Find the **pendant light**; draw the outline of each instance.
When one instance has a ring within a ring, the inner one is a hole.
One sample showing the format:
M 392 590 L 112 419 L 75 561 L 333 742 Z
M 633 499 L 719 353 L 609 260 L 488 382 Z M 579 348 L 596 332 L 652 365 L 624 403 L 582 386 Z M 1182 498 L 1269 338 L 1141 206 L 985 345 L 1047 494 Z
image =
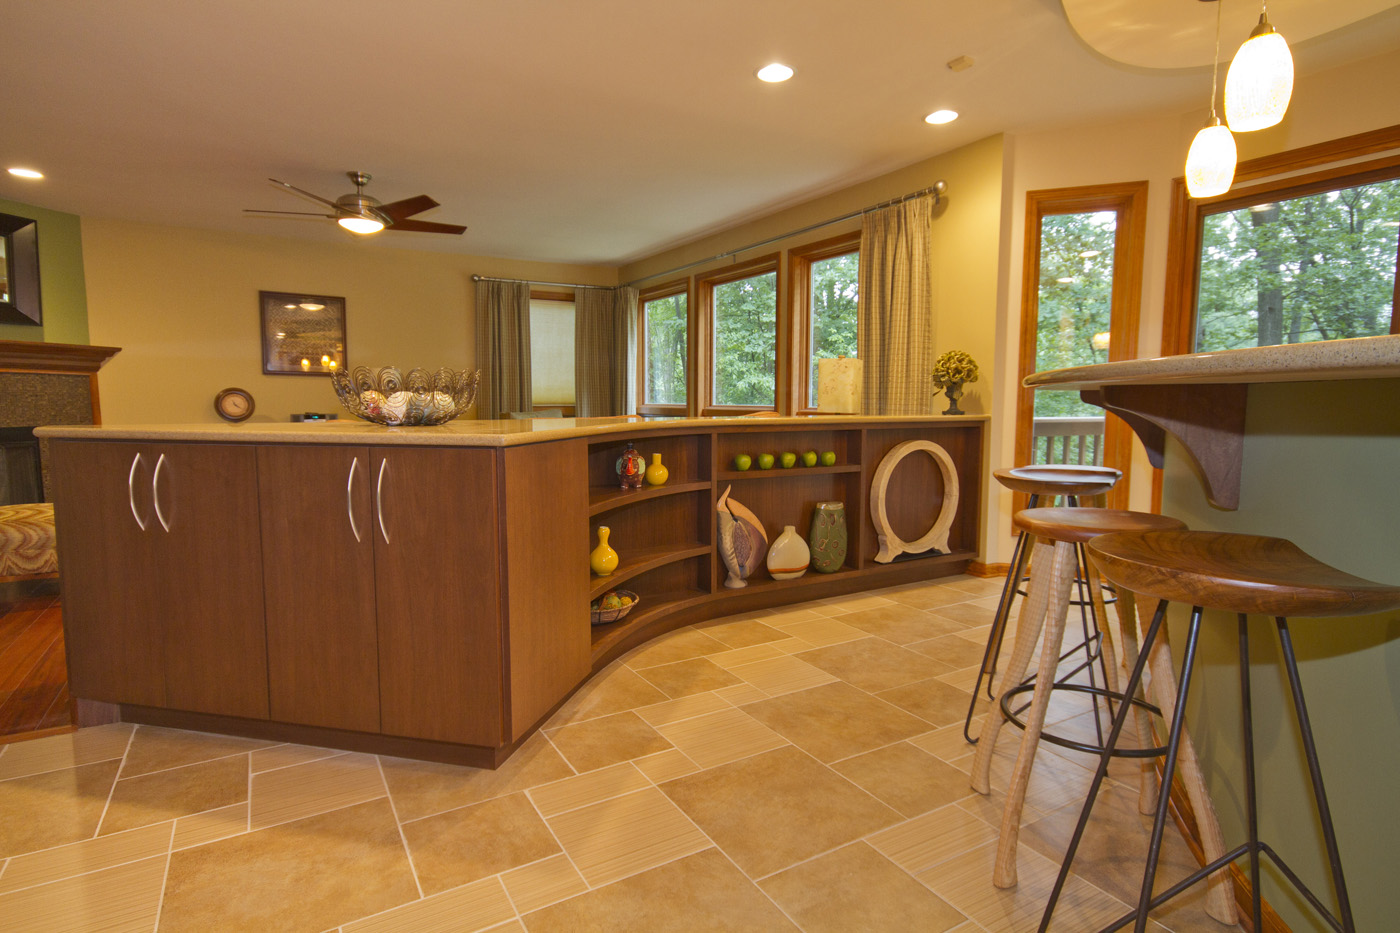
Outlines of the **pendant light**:
M 1221 23 L 1220 3 L 1224 0 L 1214 0 L 1217 4 L 1217 21 L 1215 55 L 1213 59 L 1213 70 L 1210 120 L 1195 136 L 1189 150 L 1185 167 L 1185 178 L 1189 196 L 1200 199 L 1227 193 L 1232 184 L 1237 160 L 1237 152 L 1232 133 L 1216 115 L 1215 104 L 1218 85 L 1218 66 Z
M 1294 74 L 1293 62 L 1287 43 L 1267 20 L 1267 0 L 1264 1 L 1259 23 L 1235 55 L 1228 70 L 1224 96 L 1224 107 L 1229 127 L 1236 132 L 1249 132 L 1273 126 L 1282 120 L 1291 96 Z

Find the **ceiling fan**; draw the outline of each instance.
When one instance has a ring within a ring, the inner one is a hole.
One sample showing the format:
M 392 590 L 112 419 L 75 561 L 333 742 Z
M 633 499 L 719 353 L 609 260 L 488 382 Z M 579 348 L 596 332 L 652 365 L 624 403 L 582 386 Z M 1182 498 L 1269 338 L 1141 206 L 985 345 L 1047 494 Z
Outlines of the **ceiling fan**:
M 376 233 L 384 229 L 460 235 L 466 230 L 466 226 L 410 219 L 414 215 L 439 206 L 438 202 L 425 194 L 384 204 L 362 192 L 372 178 L 371 174 L 355 171 L 345 173 L 356 186 L 355 193 L 346 194 L 332 201 L 277 179 L 268 180 L 332 208 L 335 213 L 325 214 L 308 212 L 244 209 L 249 213 L 326 217 L 335 220 L 346 229 L 361 235 Z

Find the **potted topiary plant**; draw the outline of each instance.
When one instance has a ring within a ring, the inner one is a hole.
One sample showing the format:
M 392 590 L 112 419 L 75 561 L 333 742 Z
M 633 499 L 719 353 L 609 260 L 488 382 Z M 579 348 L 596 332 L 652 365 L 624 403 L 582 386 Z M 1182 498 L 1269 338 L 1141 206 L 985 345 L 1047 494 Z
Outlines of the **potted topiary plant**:
M 946 415 L 959 415 L 966 413 L 958 407 L 958 402 L 963 394 L 963 388 L 966 383 L 978 381 L 979 375 L 978 364 L 967 352 L 959 350 L 949 350 L 938 358 L 934 365 L 932 373 L 932 383 L 935 389 L 942 389 L 949 400 L 949 407 L 942 413 Z

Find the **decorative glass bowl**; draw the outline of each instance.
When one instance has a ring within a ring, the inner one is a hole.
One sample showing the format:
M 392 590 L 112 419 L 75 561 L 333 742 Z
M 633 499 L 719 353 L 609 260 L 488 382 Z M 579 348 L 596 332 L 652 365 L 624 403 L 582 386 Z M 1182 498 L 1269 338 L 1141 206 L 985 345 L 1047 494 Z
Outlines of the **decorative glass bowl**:
M 480 378 L 479 371 L 459 371 L 440 369 L 432 373 L 417 367 L 404 374 L 394 367 L 385 367 L 375 370 L 361 365 L 349 370 L 333 372 L 331 378 L 340 402 L 351 413 L 367 421 L 392 426 L 439 425 L 460 416 L 475 402 Z

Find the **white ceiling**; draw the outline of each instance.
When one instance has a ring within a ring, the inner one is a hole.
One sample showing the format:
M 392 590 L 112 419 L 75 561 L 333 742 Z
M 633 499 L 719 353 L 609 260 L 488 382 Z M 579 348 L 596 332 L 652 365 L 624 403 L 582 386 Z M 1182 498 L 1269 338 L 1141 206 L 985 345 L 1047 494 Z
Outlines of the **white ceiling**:
M 443 205 L 419 218 L 469 225 L 464 237 L 388 232 L 375 239 L 384 245 L 533 260 L 614 264 L 647 255 L 753 216 L 857 183 L 998 132 L 1102 120 L 1143 110 L 1205 108 L 1208 86 L 1197 50 L 1159 70 L 1118 63 L 1077 34 L 1059 0 L 695 0 L 113 0 L 0 0 L 0 165 L 33 164 L 49 177 L 33 184 L 0 173 L 0 197 L 79 214 L 183 226 L 331 240 L 349 237 L 328 221 L 245 215 L 242 208 L 312 210 L 314 205 L 266 182 L 272 176 L 332 198 L 352 190 L 343 172 L 358 168 L 376 176 L 367 192 L 385 201 L 427 193 Z M 1270 18 L 1294 46 L 1299 75 L 1400 48 L 1400 4 L 1377 0 L 1274 0 Z M 1085 37 L 1101 22 L 1121 25 L 1127 7 L 1163 20 L 1136 24 L 1129 47 L 1160 48 L 1195 19 L 1214 29 L 1215 4 L 1193 0 L 1063 0 Z M 797 77 L 783 85 L 761 85 L 752 72 L 775 58 L 794 66 Z M 1229 1 L 1223 57 L 1245 38 L 1227 24 L 1253 0 Z M 923 115 L 947 106 L 964 116 L 944 128 L 923 124 Z M 1294 39 L 1287 13 L 1325 8 L 1328 16 L 1312 15 Z M 1097 28 L 1097 43 L 1121 40 L 1127 27 Z M 975 66 L 955 74 L 945 63 L 965 54 Z M 1339 29 L 1327 17 L 1344 7 Z

